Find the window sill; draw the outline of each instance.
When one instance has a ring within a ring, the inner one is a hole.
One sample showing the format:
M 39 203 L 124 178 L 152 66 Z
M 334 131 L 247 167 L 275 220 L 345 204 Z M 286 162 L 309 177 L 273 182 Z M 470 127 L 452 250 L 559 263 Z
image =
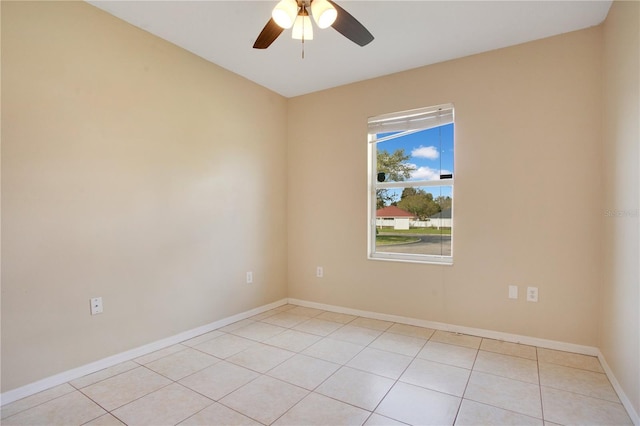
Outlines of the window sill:
M 368 254 L 368 260 L 386 261 L 397 262 L 412 263 L 427 264 L 447 266 L 453 266 L 453 257 L 449 256 L 436 256 L 414 255 L 392 254 L 387 253 L 383 254 L 378 253 Z

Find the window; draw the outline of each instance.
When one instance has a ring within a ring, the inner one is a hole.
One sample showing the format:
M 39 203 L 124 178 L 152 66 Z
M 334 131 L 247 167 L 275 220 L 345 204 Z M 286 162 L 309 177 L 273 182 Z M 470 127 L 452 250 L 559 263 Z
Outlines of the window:
M 452 264 L 453 258 L 454 138 L 454 105 L 448 104 L 421 109 L 388 114 L 370 118 L 368 122 L 369 146 L 368 152 L 369 190 L 369 215 L 368 250 L 370 259 L 377 259 L 431 263 Z

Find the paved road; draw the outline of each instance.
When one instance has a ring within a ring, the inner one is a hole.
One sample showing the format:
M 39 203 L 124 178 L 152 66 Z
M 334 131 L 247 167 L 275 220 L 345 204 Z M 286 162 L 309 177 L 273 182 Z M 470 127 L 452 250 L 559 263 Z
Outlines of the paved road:
M 419 237 L 420 241 L 414 243 L 390 245 L 378 246 L 377 252 L 390 253 L 425 254 L 426 255 L 438 255 L 451 256 L 451 235 L 421 235 L 399 234 L 396 235 Z M 383 235 L 393 235 L 395 234 L 385 232 Z

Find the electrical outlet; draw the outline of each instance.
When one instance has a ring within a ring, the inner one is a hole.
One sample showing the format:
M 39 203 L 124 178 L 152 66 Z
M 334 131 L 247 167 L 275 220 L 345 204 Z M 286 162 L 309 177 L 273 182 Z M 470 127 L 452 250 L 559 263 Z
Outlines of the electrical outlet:
M 91 298 L 90 301 L 90 309 L 91 315 L 95 315 L 100 314 L 103 312 L 103 304 L 101 296 L 96 298 Z
M 322 266 L 318 266 L 316 270 L 316 277 L 321 278 L 323 277 L 323 268 Z
M 508 288 L 508 298 L 511 299 L 518 299 L 518 287 L 515 285 L 509 285 Z
M 527 287 L 527 301 L 532 302 L 538 302 L 538 288 L 536 287 Z
M 253 283 L 253 273 L 250 271 L 246 273 L 246 283 L 249 284 Z

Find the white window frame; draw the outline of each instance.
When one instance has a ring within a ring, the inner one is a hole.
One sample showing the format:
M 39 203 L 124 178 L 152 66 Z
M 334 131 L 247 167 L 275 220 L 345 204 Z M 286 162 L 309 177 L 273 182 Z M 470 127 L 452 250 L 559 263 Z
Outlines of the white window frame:
M 453 224 L 455 199 L 454 194 L 454 177 L 435 180 L 417 180 L 393 182 L 377 182 L 377 153 L 376 144 L 390 139 L 391 137 L 376 139 L 376 134 L 390 132 L 400 132 L 404 135 L 453 123 L 455 126 L 454 109 L 453 104 L 445 104 L 436 106 L 375 116 L 368 119 L 368 235 L 368 259 L 432 264 L 453 265 L 453 254 L 454 228 Z M 398 189 L 410 187 L 438 187 L 440 186 L 450 186 L 452 190 L 452 203 L 451 252 L 450 256 L 437 255 L 376 252 L 376 190 L 394 188 Z M 455 163 L 455 128 L 454 130 L 454 165 Z

